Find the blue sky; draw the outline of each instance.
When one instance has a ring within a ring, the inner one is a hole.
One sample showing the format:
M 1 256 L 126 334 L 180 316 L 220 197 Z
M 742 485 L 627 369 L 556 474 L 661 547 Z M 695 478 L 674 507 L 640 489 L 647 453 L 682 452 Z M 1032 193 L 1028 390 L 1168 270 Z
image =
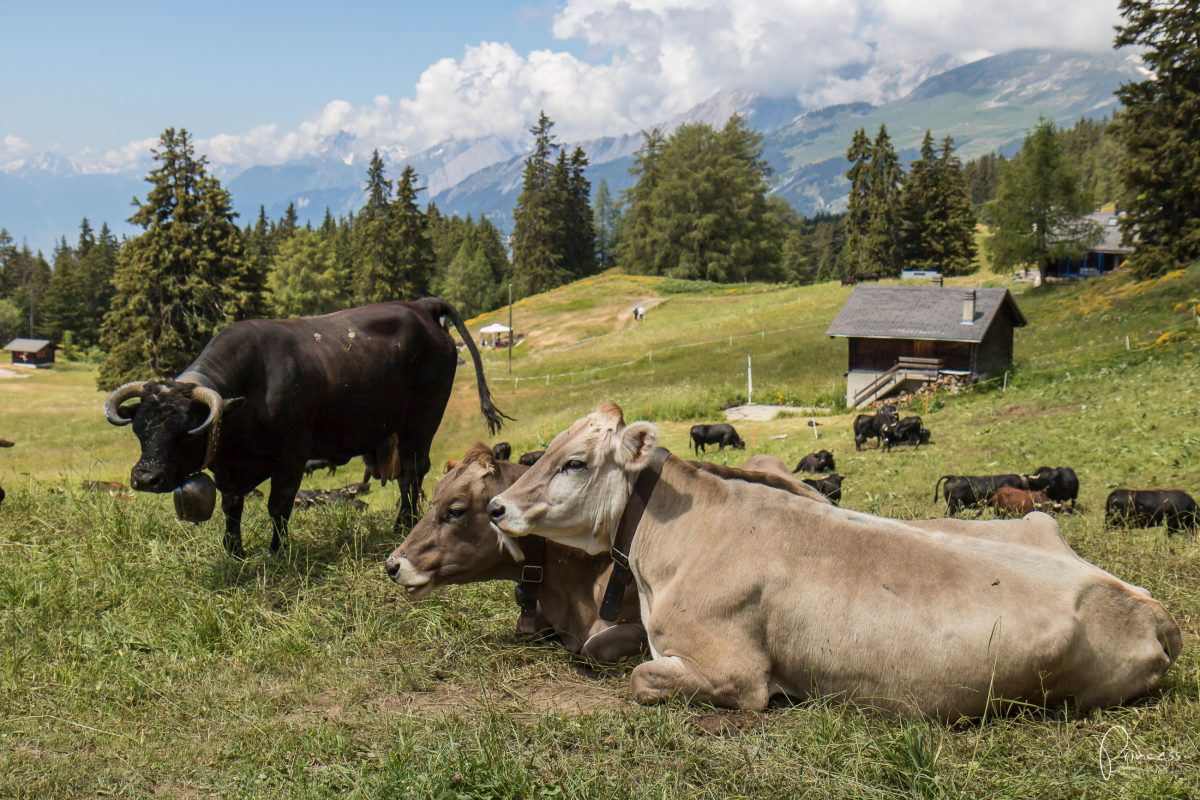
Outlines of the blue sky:
M 1111 48 L 1117 0 L 576 0 L 396 2 L 203 2 L 0 0 L 0 170 L 17 170 L 46 151 L 70 158 L 89 172 L 144 172 L 150 145 L 167 126 L 187 127 L 214 166 L 231 173 L 253 164 L 279 164 L 303 157 L 328 155 L 331 141 L 351 143 L 341 157 L 362 158 L 378 147 L 390 158 L 403 157 L 452 139 L 518 141 L 543 109 L 557 122 L 556 132 L 567 142 L 632 132 L 670 119 L 726 88 L 795 98 L 809 108 L 850 101 L 885 102 L 942 68 L 1021 47 L 1053 47 L 1097 51 Z
M 508 42 L 521 53 L 550 46 L 571 51 L 570 43 L 554 42 L 549 28 L 555 6 L 466 0 L 455 2 L 227 2 L 184 3 L 117 0 L 113 2 L 4 2 L 0 6 L 6 32 L 0 51 L 0 134 L 14 134 L 43 148 L 56 143 L 69 152 L 84 147 L 107 148 L 150 135 L 170 125 L 186 126 L 199 136 L 240 131 L 271 121 L 290 129 L 337 97 L 358 106 L 378 95 L 396 96 L 409 91 L 425 68 L 440 58 L 459 58 L 466 44 L 489 40 Z

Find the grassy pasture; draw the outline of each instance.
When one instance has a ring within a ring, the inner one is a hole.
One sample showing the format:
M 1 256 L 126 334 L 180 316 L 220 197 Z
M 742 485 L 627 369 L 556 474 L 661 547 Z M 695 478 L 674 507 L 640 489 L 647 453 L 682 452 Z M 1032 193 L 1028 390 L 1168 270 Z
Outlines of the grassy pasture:
M 1168 278 L 1134 285 L 1108 279 L 1029 292 L 1017 298 L 1032 326 L 1017 333 L 1017 366 L 1006 390 L 994 384 L 919 406 L 936 443 L 928 448 L 853 452 L 849 414 L 838 408 L 846 346 L 822 335 L 849 290 L 830 284 L 814 287 L 714 286 L 605 274 L 517 304 L 515 327 L 529 337 L 516 351 L 511 381 L 503 352 L 487 352 L 487 373 L 502 408 L 518 418 L 503 434 L 517 453 L 537 447 L 605 398 L 620 401 L 629 417 L 659 420 L 665 446 L 683 453 L 690 424 L 719 419 L 719 408 L 745 394 L 745 356 L 753 356 L 757 400 L 835 406 L 822 417 L 818 443 L 803 417 L 737 425 L 751 448 L 708 457 L 735 464 L 752 451 L 776 453 L 791 463 L 819 445 L 833 450 L 845 479 L 845 507 L 903 517 L 937 516 L 931 486 L 943 472 L 991 473 L 1069 463 L 1081 474 L 1083 513 L 1061 518 L 1064 533 L 1082 556 L 1162 598 L 1185 631 L 1185 651 L 1161 695 L 1134 706 L 1080 717 L 1054 711 L 953 727 L 891 718 L 824 700 L 749 715 L 676 704 L 647 710 L 630 703 L 625 686 L 629 665 L 598 670 L 570 662 L 556 646 L 522 644 L 511 636 L 516 614 L 509 585 L 456 586 L 414 603 L 385 581 L 381 562 L 393 546 L 394 488 L 375 489 L 368 514 L 325 508 L 295 514 L 291 547 L 278 559 L 267 558 L 268 526 L 262 501 L 248 502 L 245 563 L 224 557 L 217 520 L 196 527 L 174 520 L 167 498 L 143 495 L 127 501 L 81 491 L 81 479 L 125 480 L 137 451 L 131 433 L 104 424 L 90 369 L 66 367 L 0 383 L 0 435 L 19 443 L 0 453 L 0 482 L 10 494 L 0 510 L 0 797 L 793 797 L 1195 797 L 1200 793 L 1200 543 L 1156 530 L 1104 532 L 1103 498 L 1113 486 L 1176 486 L 1200 493 L 1200 336 L 1190 316 L 1200 294 L 1200 267 Z M 462 369 L 433 454 L 436 465 L 484 434 L 469 372 Z M 332 478 L 318 474 L 309 485 L 339 485 L 358 477 L 353 465 Z M 660 299 L 640 324 L 628 318 L 631 305 Z M 1165 332 L 1189 337 L 1155 346 Z M 472 322 L 507 321 L 500 312 Z

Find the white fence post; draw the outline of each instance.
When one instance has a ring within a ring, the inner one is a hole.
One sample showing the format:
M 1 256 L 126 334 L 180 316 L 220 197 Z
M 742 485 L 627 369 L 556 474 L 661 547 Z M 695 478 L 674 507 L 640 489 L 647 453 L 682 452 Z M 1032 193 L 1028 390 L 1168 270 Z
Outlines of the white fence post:
M 753 396 L 752 365 L 751 356 L 747 355 L 747 369 L 748 391 L 748 405 L 753 403 L 752 395 Z

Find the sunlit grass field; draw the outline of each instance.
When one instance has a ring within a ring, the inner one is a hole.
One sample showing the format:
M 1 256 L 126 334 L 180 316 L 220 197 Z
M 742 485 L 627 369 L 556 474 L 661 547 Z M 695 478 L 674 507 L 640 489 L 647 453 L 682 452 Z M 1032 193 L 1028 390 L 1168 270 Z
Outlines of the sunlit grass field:
M 929 448 L 854 452 L 848 411 L 840 407 L 846 345 L 823 334 L 850 290 L 842 287 L 710 286 L 608 273 L 517 304 L 513 320 L 526 341 L 516 349 L 511 379 L 503 351 L 485 353 L 487 373 L 500 406 L 517 419 L 502 432 L 516 453 L 541 447 L 568 423 L 609 398 L 624 405 L 628 417 L 659 421 L 663 445 L 683 454 L 690 424 L 721 420 L 720 407 L 745 398 L 746 356 L 753 358 L 755 401 L 820 407 L 817 442 L 803 414 L 772 422 L 737 423 L 749 450 L 707 457 L 732 464 L 754 452 L 776 453 L 790 463 L 819 446 L 835 452 L 847 507 L 899 517 L 937 517 L 932 485 L 940 474 L 1006 472 L 1065 463 L 1080 473 L 1082 513 L 1060 518 L 1065 535 L 1085 559 L 1153 591 L 1184 628 L 1185 650 L 1160 695 L 1130 707 L 1080 717 L 1060 710 L 958 726 L 891 718 L 832 701 L 815 701 L 749 715 L 678 704 L 647 709 L 631 703 L 625 686 L 631 664 L 599 669 L 571 661 L 558 646 L 522 644 L 512 634 L 517 612 L 508 583 L 453 587 L 413 602 L 386 580 L 382 561 L 393 547 L 394 487 L 373 490 L 365 515 L 342 507 L 297 511 L 290 547 L 277 559 L 266 556 L 269 529 L 262 501 L 248 501 L 245 563 L 224 556 L 218 519 L 197 526 L 175 521 L 167 497 L 112 498 L 81 489 L 83 479 L 127 480 L 138 451 L 132 433 L 104 423 L 90 367 L 68 365 L 0 383 L 0 436 L 18 443 L 0 454 L 0 634 L 0 797 L 447 797 L 1180 797 L 1200 796 L 1200 545 L 1194 537 L 1167 538 L 1163 530 L 1104 531 L 1103 498 L 1114 487 L 1180 487 L 1200 496 L 1200 333 L 1193 316 L 1200 294 L 1200 267 L 1136 285 L 1124 277 L 1027 291 L 1017 297 L 1031 324 L 1016 335 L 1017 364 L 1005 390 L 1001 381 L 915 406 L 934 435 Z M 484 435 L 470 369 L 463 366 L 434 449 L 430 489 L 444 462 Z M 349 484 L 361 474 L 353 463 L 331 478 L 319 473 L 306 486 Z M 658 300 L 636 324 L 628 310 Z M 470 323 L 507 322 L 507 310 Z

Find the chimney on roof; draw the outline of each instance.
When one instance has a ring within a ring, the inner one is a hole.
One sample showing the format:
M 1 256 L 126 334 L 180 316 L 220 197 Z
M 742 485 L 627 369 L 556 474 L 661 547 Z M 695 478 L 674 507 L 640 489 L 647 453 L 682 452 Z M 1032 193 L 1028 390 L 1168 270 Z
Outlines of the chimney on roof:
M 964 294 L 962 310 L 962 324 L 974 324 L 976 312 L 976 293 L 974 289 L 970 289 Z

